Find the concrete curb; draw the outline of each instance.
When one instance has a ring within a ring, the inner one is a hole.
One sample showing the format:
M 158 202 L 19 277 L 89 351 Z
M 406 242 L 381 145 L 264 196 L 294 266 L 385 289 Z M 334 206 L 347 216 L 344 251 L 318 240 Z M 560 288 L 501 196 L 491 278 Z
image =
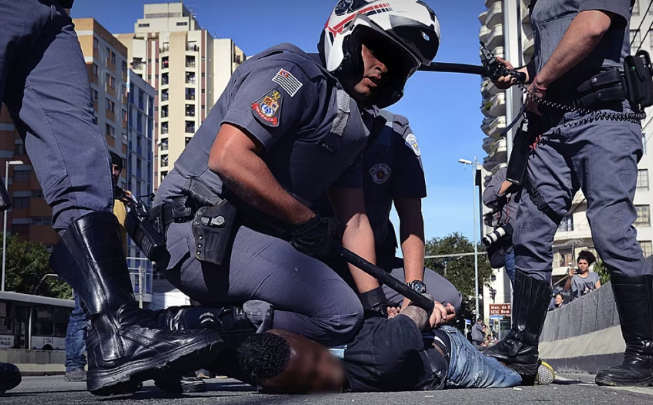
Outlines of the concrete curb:
M 19 369 L 23 376 L 44 376 L 61 375 L 65 374 L 65 366 L 62 364 L 15 364 Z

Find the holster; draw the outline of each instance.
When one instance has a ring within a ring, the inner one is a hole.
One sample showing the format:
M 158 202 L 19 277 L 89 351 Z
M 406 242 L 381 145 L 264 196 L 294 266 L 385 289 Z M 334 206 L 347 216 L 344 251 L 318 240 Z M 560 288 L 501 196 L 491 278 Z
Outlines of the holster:
M 590 109 L 596 109 L 604 107 L 608 104 L 613 103 L 620 103 L 627 99 L 626 89 L 624 86 L 624 81 L 621 72 L 615 68 L 596 74 L 584 82 L 577 88 L 576 92 L 575 101 L 579 107 Z
M 630 55 L 625 58 L 624 63 L 624 79 L 627 92 L 627 96 L 632 106 L 638 107 L 642 112 L 645 107 L 653 106 L 653 76 L 650 57 L 648 52 L 641 50 L 634 56 Z
M 128 198 L 120 198 L 130 208 L 125 219 L 125 228 L 130 237 L 148 259 L 155 262 L 161 259 L 166 250 L 165 238 L 160 229 L 155 224 L 150 217 L 148 209 L 141 201 Z M 125 197 L 124 195 L 119 197 Z
M 239 215 L 235 205 L 214 190 L 200 179 L 192 176 L 184 186 L 182 191 L 198 208 L 194 216 L 192 224 L 192 231 L 195 238 L 195 258 L 200 261 L 220 266 L 226 265 L 230 257 L 234 239 L 240 225 Z

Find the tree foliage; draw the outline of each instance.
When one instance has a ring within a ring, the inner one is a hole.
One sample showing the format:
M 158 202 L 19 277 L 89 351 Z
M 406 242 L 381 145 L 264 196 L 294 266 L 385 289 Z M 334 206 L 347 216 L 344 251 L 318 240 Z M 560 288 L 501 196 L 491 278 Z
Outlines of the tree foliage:
M 54 277 L 46 277 L 39 287 L 39 283 L 46 274 L 52 274 L 53 272 L 49 264 L 49 255 L 44 244 L 21 241 L 15 236 L 7 237 L 6 268 L 6 282 L 5 290 L 10 291 L 28 294 L 33 294 L 36 287 L 38 286 L 38 290 L 35 294 L 57 298 L 68 299 L 72 298 L 72 289 L 61 279 Z
M 426 260 L 426 267 L 434 270 L 447 279 L 460 291 L 463 297 L 463 302 L 460 317 L 472 319 L 475 308 L 475 274 L 474 255 L 468 256 Z M 460 253 L 469 253 L 474 251 L 474 244 L 461 234 L 456 232 L 442 238 L 434 238 L 426 242 L 426 255 L 446 255 Z M 493 272 L 486 255 L 481 254 L 485 249 L 483 245 L 479 244 L 478 266 L 479 280 L 479 294 L 482 294 L 483 285 L 490 285 Z
M 597 260 L 594 265 L 593 271 L 597 273 L 598 273 L 599 277 L 600 277 L 601 285 L 603 285 L 610 281 L 610 275 L 609 271 L 602 260 L 598 257 Z

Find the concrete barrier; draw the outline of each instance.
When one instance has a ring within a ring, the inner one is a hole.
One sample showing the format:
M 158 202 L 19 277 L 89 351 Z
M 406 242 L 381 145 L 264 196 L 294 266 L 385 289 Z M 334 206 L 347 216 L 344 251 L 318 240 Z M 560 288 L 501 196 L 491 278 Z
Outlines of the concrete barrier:
M 623 359 L 623 353 L 625 349 L 625 343 L 621 334 L 619 318 L 611 285 L 607 283 L 599 289 L 561 308 L 548 313 L 539 345 L 540 357 L 548 362 L 560 372 L 584 372 L 593 374 L 600 370 L 620 364 Z
M 64 362 L 65 364 L 65 351 L 59 350 L 46 351 L 40 350 L 8 349 L 0 350 L 0 362 L 6 362 L 15 364 L 20 369 L 22 374 L 26 376 L 33 375 L 52 375 L 63 374 L 65 371 Z

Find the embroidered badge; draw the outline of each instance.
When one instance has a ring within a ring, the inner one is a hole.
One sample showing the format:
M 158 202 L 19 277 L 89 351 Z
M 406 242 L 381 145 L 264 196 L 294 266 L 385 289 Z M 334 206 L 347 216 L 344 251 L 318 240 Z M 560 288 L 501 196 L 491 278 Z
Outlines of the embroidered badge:
M 255 102 L 251 104 L 252 111 L 255 117 L 257 117 L 264 124 L 271 127 L 278 127 L 279 125 L 280 112 L 282 103 L 282 96 L 280 92 L 276 90 L 271 90 L 261 98 Z
M 421 152 L 415 136 L 414 134 L 410 134 L 406 137 L 405 141 L 408 146 L 410 146 L 416 155 L 416 156 L 420 156 Z
M 391 169 L 386 163 L 380 163 L 375 165 L 368 171 L 371 176 L 373 181 L 377 184 L 384 184 L 389 178 L 391 174 Z
M 271 80 L 278 84 L 292 97 L 298 92 L 303 85 L 298 79 L 289 72 L 284 69 L 280 69 L 276 76 Z

